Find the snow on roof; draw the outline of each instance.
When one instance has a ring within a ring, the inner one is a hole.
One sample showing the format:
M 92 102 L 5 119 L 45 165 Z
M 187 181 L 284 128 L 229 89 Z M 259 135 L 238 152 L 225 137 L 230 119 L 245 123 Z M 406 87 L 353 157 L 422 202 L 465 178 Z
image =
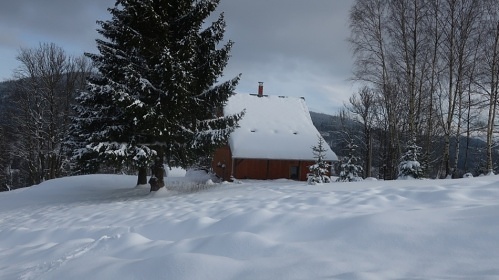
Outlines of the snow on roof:
M 239 127 L 230 135 L 229 142 L 233 158 L 272 159 L 307 160 L 315 160 L 311 147 L 317 145 L 319 132 L 312 123 L 309 111 L 304 99 L 295 97 L 269 96 L 259 97 L 255 95 L 243 94 L 236 94 L 230 97 L 224 109 L 225 115 L 237 113 L 246 110 L 245 115 L 239 123 Z M 337 156 L 324 141 L 326 150 L 325 160 L 337 160 Z

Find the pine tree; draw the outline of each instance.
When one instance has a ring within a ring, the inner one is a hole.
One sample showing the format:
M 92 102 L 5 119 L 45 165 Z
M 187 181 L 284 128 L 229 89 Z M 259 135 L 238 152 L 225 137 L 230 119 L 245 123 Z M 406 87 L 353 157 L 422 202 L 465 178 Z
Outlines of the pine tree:
M 326 149 L 324 146 L 324 141 L 322 137 L 318 134 L 318 144 L 312 147 L 313 152 L 316 163 L 313 165 L 309 166 L 308 183 L 312 185 L 323 183 L 329 183 L 330 179 L 328 175 L 330 166 L 328 162 L 324 160 Z
M 354 144 L 352 139 L 350 139 L 347 145 L 348 151 L 348 156 L 344 158 L 342 163 L 340 167 L 340 174 L 337 180 L 339 182 L 343 182 L 362 181 L 363 179 L 361 176 L 363 169 L 361 165 L 357 164 L 359 157 L 355 156 L 358 145 Z
M 100 159 L 116 163 L 131 162 L 139 168 L 139 185 L 144 182 L 146 167 L 153 163 L 153 175 L 150 181 L 152 192 L 164 186 L 164 174 L 163 163 L 165 158 L 170 166 L 186 167 L 195 162 L 198 157 L 209 155 L 218 147 L 225 143 L 242 115 L 220 116 L 216 114 L 225 103 L 237 84 L 239 77 L 220 83 L 218 79 L 226 66 L 232 44 L 231 40 L 218 49 L 223 39 L 225 23 L 222 13 L 215 22 L 205 28 L 205 20 L 218 6 L 220 0 L 117 0 L 115 6 L 109 9 L 113 19 L 98 22 L 101 27 L 98 31 L 106 40 L 96 39 L 100 54 L 85 54 L 93 61 L 99 73 L 88 80 L 88 90 L 80 95 L 79 115 L 75 120 L 76 135 L 89 140 L 84 146 L 80 158 L 89 153 L 96 153 Z
M 417 179 L 422 178 L 424 173 L 423 168 L 418 160 L 421 153 L 421 148 L 417 145 L 414 139 L 408 143 L 406 152 L 401 158 L 399 165 L 399 170 L 398 179 L 405 179 L 412 178 Z

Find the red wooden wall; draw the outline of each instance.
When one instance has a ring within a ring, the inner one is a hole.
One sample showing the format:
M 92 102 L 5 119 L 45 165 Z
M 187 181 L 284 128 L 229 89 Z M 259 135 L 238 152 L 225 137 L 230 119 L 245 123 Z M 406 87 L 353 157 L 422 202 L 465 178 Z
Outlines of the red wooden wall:
M 237 179 L 257 179 L 261 180 L 274 179 L 279 179 L 283 178 L 288 179 L 294 179 L 302 181 L 307 181 L 308 166 L 312 165 L 316 162 L 312 161 L 286 160 L 247 159 L 236 159 L 232 160 L 229 146 L 224 146 L 216 151 L 213 159 L 212 166 L 217 175 L 225 180 L 229 180 L 231 175 L 232 168 L 232 164 L 234 164 L 234 171 L 232 175 Z M 298 176 L 293 178 L 291 173 L 292 167 L 298 167 Z

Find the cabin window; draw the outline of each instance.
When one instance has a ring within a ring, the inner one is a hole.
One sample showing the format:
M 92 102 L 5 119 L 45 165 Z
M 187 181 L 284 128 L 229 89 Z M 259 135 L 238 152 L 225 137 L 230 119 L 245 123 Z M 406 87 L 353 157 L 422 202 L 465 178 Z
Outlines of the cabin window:
M 290 179 L 294 180 L 298 180 L 299 178 L 299 166 L 290 166 Z

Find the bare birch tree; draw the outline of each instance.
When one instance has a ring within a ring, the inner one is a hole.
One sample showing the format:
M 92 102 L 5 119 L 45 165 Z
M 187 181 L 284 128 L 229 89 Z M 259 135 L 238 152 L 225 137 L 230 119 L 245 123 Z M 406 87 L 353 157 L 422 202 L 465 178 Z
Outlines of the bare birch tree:
M 472 55 L 474 50 L 479 19 L 481 8 L 480 1 L 472 0 L 465 0 L 461 1 L 453 0 L 446 0 L 440 10 L 442 14 L 439 28 L 443 34 L 443 39 L 440 52 L 446 70 L 443 79 L 447 86 L 442 88 L 439 98 L 441 103 L 439 104 L 441 121 L 444 132 L 444 150 L 442 158 L 442 163 L 440 172 L 442 177 L 449 177 L 456 171 L 459 158 L 460 141 L 462 122 L 463 95 L 469 81 L 465 79 L 470 76 L 468 72 L 472 70 Z M 450 153 L 451 139 L 455 138 L 455 155 L 453 161 L 451 161 Z
M 67 55 L 63 49 L 53 44 L 40 44 L 38 48 L 26 49 L 20 49 L 17 59 L 21 64 L 15 74 L 16 84 L 14 100 L 16 109 L 12 113 L 16 134 L 19 140 L 14 146 L 16 156 L 25 160 L 23 169 L 29 179 L 28 184 L 36 184 L 48 179 L 52 179 L 63 175 L 62 167 L 66 157 L 63 145 L 68 128 L 71 111 L 70 107 L 77 89 L 82 86 L 83 77 L 90 69 L 89 63 L 84 58 L 74 58 Z
M 398 127 L 400 120 L 401 97 L 398 93 L 399 89 L 394 78 L 390 76 L 390 67 L 393 63 L 389 57 L 389 35 L 388 22 L 390 3 L 386 0 L 358 0 L 351 9 L 350 16 L 350 24 L 351 34 L 349 41 L 352 45 L 355 58 L 354 80 L 365 82 L 371 84 L 373 88 L 378 95 L 378 99 L 383 109 L 379 112 L 385 114 L 386 121 L 386 125 L 385 129 L 386 133 L 384 144 L 386 152 L 385 157 L 386 166 L 385 179 L 395 179 L 397 162 L 400 152 Z
M 347 107 L 354 115 L 358 116 L 359 120 L 363 127 L 364 138 L 363 140 L 364 148 L 363 146 L 364 152 L 362 153 L 364 156 L 363 163 L 364 161 L 364 177 L 372 177 L 373 147 L 373 127 L 374 127 L 376 103 L 375 96 L 373 91 L 367 87 L 363 87 L 355 94 L 349 99 L 349 103 Z
M 499 89 L 499 7 L 495 1 L 489 0 L 484 1 L 485 8 L 481 24 L 484 34 L 483 43 L 481 49 L 482 50 L 480 58 L 481 58 L 480 81 L 477 85 L 481 91 L 485 93 L 486 100 L 487 114 L 486 141 L 486 168 L 488 173 L 493 173 L 493 153 L 494 139 L 493 137 L 495 125 L 495 118 L 497 114 L 497 108 Z
M 481 53 L 479 51 L 483 40 L 480 29 L 484 14 L 484 2 L 477 0 L 440 0 L 432 1 L 410 0 L 356 0 L 350 14 L 351 43 L 355 60 L 353 79 L 372 88 L 378 101 L 376 104 L 381 132 L 376 134 L 384 147 L 380 151 L 386 171 L 385 179 L 393 178 L 394 167 L 403 146 L 413 146 L 417 141 L 423 148 L 423 154 L 421 158 L 427 165 L 436 165 L 438 158 L 440 177 L 446 177 L 467 167 L 462 164 L 461 144 L 460 139 L 465 134 L 469 136 L 478 115 L 477 93 L 480 87 L 476 84 Z M 489 61 L 494 59 L 492 41 L 489 36 Z M 496 9 L 494 1 L 490 0 L 490 11 Z M 443 148 L 436 153 L 435 144 L 440 145 L 440 141 Z M 490 86 L 486 86 L 490 95 L 494 93 Z M 495 27 L 487 32 L 494 34 Z M 465 152 L 465 161 L 469 160 Z M 493 100 L 490 106 L 495 106 Z

